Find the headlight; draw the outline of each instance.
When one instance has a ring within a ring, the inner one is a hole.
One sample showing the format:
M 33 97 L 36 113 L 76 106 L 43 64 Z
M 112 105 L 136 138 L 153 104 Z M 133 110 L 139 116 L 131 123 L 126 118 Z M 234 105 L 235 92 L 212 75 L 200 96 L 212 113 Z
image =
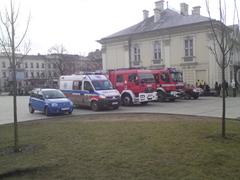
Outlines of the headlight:
M 56 103 L 52 103 L 51 106 L 53 107 L 57 107 L 59 105 Z
M 99 98 L 104 99 L 107 97 L 103 95 L 100 95 Z
M 73 102 L 71 101 L 69 102 L 71 106 L 73 106 Z

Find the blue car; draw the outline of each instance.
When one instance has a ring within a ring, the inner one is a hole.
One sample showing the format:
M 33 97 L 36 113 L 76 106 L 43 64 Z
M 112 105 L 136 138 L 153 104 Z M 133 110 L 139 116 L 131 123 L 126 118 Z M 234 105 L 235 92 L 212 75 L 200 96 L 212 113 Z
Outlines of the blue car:
M 29 100 L 29 111 L 30 113 L 34 113 L 35 110 L 44 112 L 46 116 L 47 115 L 48 116 L 52 114 L 62 114 L 66 113 L 71 114 L 73 110 L 73 105 L 72 101 L 65 97 L 65 96 L 60 90 L 54 89 L 34 89 L 31 93 Z

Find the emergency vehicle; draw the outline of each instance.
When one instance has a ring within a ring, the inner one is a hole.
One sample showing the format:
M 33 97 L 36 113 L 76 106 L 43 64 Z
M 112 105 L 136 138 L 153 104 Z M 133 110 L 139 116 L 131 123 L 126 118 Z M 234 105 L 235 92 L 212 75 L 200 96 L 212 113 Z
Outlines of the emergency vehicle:
M 157 69 L 151 70 L 154 76 L 155 80 L 157 84 L 157 90 L 158 100 L 160 101 L 164 101 L 168 100 L 170 101 L 174 101 L 175 99 L 180 97 L 180 93 L 176 91 L 176 84 L 173 80 L 172 77 L 167 68 L 163 68 L 161 69 Z
M 167 68 L 169 72 L 171 75 L 173 82 L 175 82 L 176 86 L 176 89 L 177 91 L 182 93 L 182 97 L 186 98 L 184 99 L 189 99 L 193 98 L 194 99 L 198 99 L 201 93 L 202 93 L 202 89 L 201 88 L 197 88 L 193 86 L 185 84 L 183 81 L 183 77 L 182 72 L 181 72 L 177 70 L 175 69 L 177 68 Z
M 84 106 L 91 107 L 92 110 L 97 111 L 103 108 L 108 108 L 117 109 L 120 105 L 120 94 L 118 90 L 114 89 L 111 83 L 107 78 L 105 75 L 87 74 L 83 74 L 81 75 L 77 75 L 61 76 L 59 82 L 60 90 L 73 102 L 75 106 Z
M 148 102 L 157 100 L 156 84 L 152 73 L 150 70 L 138 69 L 118 69 L 116 70 L 109 70 L 108 73 L 109 79 L 112 83 L 114 88 L 116 88 L 121 94 L 121 99 L 122 105 L 128 106 L 129 105 L 140 103 L 141 104 L 147 104 Z

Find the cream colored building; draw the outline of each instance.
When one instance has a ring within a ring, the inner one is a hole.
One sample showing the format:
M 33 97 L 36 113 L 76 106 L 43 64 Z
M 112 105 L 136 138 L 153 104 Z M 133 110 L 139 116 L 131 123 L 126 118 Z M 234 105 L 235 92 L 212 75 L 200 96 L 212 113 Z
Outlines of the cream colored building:
M 168 8 L 164 9 L 164 1 L 159 1 L 155 3 L 154 15 L 149 18 L 149 12 L 145 10 L 143 12 L 143 20 L 139 23 L 100 40 L 98 42 L 102 44 L 103 70 L 122 68 L 140 67 L 156 69 L 162 67 L 174 67 L 183 72 L 184 81 L 190 84 L 195 84 L 197 80 L 203 80 L 213 88 L 216 81 L 221 82 L 221 72 L 214 58 L 209 49 L 212 42 L 210 37 L 211 31 L 209 18 L 200 15 L 200 6 L 193 7 L 192 14 L 188 14 L 188 5 L 184 3 L 180 3 L 180 13 Z M 226 78 L 229 83 L 230 81 L 230 71 L 228 67 L 226 71 Z

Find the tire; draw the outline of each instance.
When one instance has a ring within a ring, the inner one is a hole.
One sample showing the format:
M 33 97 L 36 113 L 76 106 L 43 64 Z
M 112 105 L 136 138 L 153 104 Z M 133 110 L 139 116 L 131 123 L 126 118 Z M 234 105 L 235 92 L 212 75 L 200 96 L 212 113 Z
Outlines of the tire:
M 139 104 L 143 105 L 147 105 L 148 103 L 148 101 L 144 101 L 146 102 L 142 102 Z
M 99 107 L 97 101 L 92 101 L 91 104 L 91 109 L 94 111 L 99 111 Z
M 171 102 L 175 102 L 175 98 L 170 98 L 169 101 Z
M 125 96 L 124 94 L 122 98 L 121 101 L 122 99 L 122 104 L 125 106 L 129 106 L 133 104 L 131 96 L 129 94 L 125 94 Z
M 29 111 L 32 115 L 33 114 L 35 110 L 33 108 L 29 103 Z
M 44 112 L 45 115 L 47 116 L 51 115 L 49 113 L 48 107 L 45 107 Z
M 119 108 L 119 106 L 113 106 L 112 110 L 113 108 L 114 110 Z
M 194 99 L 198 99 L 200 97 L 198 95 L 194 95 L 193 97 Z
M 160 102 L 164 102 L 165 100 L 165 96 L 163 92 L 159 91 L 158 90 L 157 96 L 158 94 L 158 101 Z

